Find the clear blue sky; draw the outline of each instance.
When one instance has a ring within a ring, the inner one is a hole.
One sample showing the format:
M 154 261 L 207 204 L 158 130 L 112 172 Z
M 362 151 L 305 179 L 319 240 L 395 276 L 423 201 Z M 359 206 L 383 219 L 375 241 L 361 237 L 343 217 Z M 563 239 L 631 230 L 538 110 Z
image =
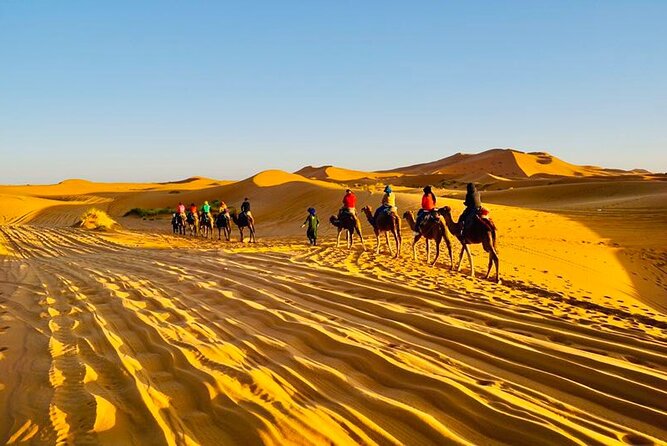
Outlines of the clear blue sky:
M 574 163 L 667 171 L 667 1 L 308 1 L 40 1 L 0 0 L 0 184 L 53 182 L 72 177 L 103 181 L 124 180 L 173 180 L 198 175 L 230 179 L 242 178 L 271 167 L 293 171 L 307 164 L 331 164 L 360 169 L 381 169 L 438 159 L 458 151 L 476 152 L 497 146 L 548 152 Z

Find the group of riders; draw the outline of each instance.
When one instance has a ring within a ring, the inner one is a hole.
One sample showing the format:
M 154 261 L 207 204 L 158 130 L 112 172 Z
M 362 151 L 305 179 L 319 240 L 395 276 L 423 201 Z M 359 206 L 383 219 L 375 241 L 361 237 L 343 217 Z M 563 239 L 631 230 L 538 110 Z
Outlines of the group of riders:
M 194 228 L 194 232 L 198 233 L 198 228 L 218 228 L 220 237 L 220 233 L 224 228 L 226 237 L 229 241 L 228 230 L 231 226 L 232 217 L 229 209 L 224 202 L 220 203 L 218 214 L 213 218 L 210 204 L 206 200 L 199 210 L 193 202 L 187 210 L 185 206 L 181 201 L 172 217 L 172 225 L 175 233 L 185 234 L 185 227 Z M 480 195 L 473 183 L 468 183 L 464 204 L 466 208 L 459 218 L 460 234 L 454 234 L 462 237 L 464 229 L 470 225 L 475 218 L 483 212 Z M 420 210 L 418 211 L 414 231 L 419 234 L 420 226 L 430 219 L 442 220 L 436 206 L 437 199 L 430 186 L 424 186 Z M 301 227 L 307 227 L 306 235 L 311 245 L 317 245 L 317 233 L 320 222 L 315 209 L 311 207 L 307 209 L 307 216 Z M 390 185 L 386 185 L 381 201 L 381 205 L 376 209 L 374 216 L 376 220 L 381 213 L 392 213 L 397 214 L 396 197 Z M 352 190 L 347 189 L 342 200 L 342 205 L 338 214 L 339 219 L 347 214 L 358 221 L 356 209 L 357 198 Z M 246 198 L 241 205 L 237 220 L 252 224 L 253 219 L 248 198 Z
M 231 228 L 232 214 L 224 201 L 221 201 L 218 212 L 214 219 L 212 212 L 212 208 L 208 201 L 204 201 L 203 205 L 199 208 L 192 202 L 188 208 L 180 201 L 175 211 L 172 215 L 171 223 L 172 223 L 173 232 L 177 234 L 185 234 L 188 228 L 191 234 L 198 235 L 200 232 L 207 236 L 207 230 L 211 230 L 211 236 L 214 225 L 218 230 L 219 238 L 223 230 L 228 241 Z M 250 209 L 250 203 L 248 198 L 246 197 L 240 207 L 241 211 L 236 218 L 236 222 L 243 222 L 242 225 L 247 226 L 252 225 L 253 219 Z
M 480 195 L 473 183 L 468 183 L 466 195 L 464 203 L 466 207 L 464 211 L 461 215 L 458 222 L 461 229 L 461 234 L 455 235 L 462 235 L 463 231 L 472 221 L 475 217 L 483 212 Z M 419 233 L 420 226 L 428 219 L 432 218 L 437 219 L 441 218 L 437 211 L 436 203 L 437 199 L 430 185 L 423 187 L 423 195 L 421 201 L 421 207 L 417 214 L 415 229 L 415 233 Z M 397 214 L 396 197 L 390 185 L 386 185 L 384 189 L 384 194 L 381 201 L 381 205 L 375 211 L 374 217 L 375 221 L 381 213 L 392 213 Z M 344 213 L 348 213 L 356 218 L 356 197 L 350 189 L 347 189 L 343 201 L 343 207 L 339 210 L 339 219 Z
M 218 230 L 218 240 L 223 230 L 227 240 L 229 240 L 232 219 L 235 223 L 242 222 L 242 226 L 253 226 L 253 218 L 250 209 L 250 202 L 247 196 L 241 205 L 241 210 L 235 221 L 232 217 L 230 211 L 225 202 L 221 200 L 217 216 L 213 217 L 211 206 L 207 200 L 199 209 L 193 202 L 187 210 L 183 202 L 179 203 L 172 217 L 172 224 L 174 233 L 185 234 L 187 228 L 196 235 L 202 232 L 205 236 L 207 227 L 212 233 L 214 225 Z M 459 218 L 460 234 L 454 234 L 462 237 L 464 231 L 472 222 L 476 216 L 483 216 L 484 210 L 480 199 L 480 195 L 473 183 L 468 183 L 465 201 L 465 209 Z M 417 214 L 414 230 L 417 235 L 422 224 L 431 219 L 442 219 L 436 207 L 437 199 L 431 186 L 424 186 L 420 209 Z M 398 215 L 398 209 L 396 205 L 396 195 L 389 184 L 384 189 L 381 202 L 374 215 L 375 221 L 383 213 Z M 317 245 L 317 233 L 320 222 L 315 209 L 311 206 L 305 220 L 301 226 L 306 228 L 306 236 L 310 245 Z M 346 214 L 358 223 L 357 208 L 357 197 L 351 189 L 346 189 L 341 208 L 338 213 L 338 220 Z

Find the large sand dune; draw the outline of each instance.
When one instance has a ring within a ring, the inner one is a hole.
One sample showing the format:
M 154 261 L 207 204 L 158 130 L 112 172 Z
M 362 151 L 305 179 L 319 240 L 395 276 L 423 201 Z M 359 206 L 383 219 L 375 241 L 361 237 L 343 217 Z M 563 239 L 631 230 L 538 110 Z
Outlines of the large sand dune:
M 354 247 L 351 251 L 333 246 L 334 231 L 325 220 L 338 209 L 343 190 L 358 174 L 321 177 L 270 170 L 236 183 L 200 178 L 161 184 L 102 184 L 76 180 L 49 186 L 0 186 L 0 443 L 63 444 L 528 444 L 664 444 L 667 440 L 667 208 L 665 182 L 577 177 L 576 182 L 536 183 L 481 194 L 498 226 L 502 285 L 470 277 L 467 262 L 460 273 L 452 273 L 446 248 L 436 267 L 425 266 L 422 246 L 417 263 L 409 257 L 410 232 L 404 223 L 404 255 L 399 259 Z M 173 207 L 177 203 L 219 199 L 237 207 L 245 196 L 251 198 L 260 242 L 254 245 L 171 236 L 168 219 L 122 217 L 131 208 Z M 82 213 L 93 206 L 106 211 L 126 228 L 115 232 L 92 232 L 70 227 Z M 307 247 L 300 226 L 308 206 L 316 206 L 322 222 L 320 247 Z M 360 205 L 378 205 L 383 177 L 368 177 L 358 192 Z M 397 195 L 400 209 L 417 209 L 420 190 L 402 187 Z M 461 212 L 461 192 L 439 188 L 439 202 Z M 487 266 L 484 252 L 474 247 L 477 269 Z M 365 219 L 363 225 L 368 249 L 376 242 Z M 491 180 L 505 181 L 497 170 Z

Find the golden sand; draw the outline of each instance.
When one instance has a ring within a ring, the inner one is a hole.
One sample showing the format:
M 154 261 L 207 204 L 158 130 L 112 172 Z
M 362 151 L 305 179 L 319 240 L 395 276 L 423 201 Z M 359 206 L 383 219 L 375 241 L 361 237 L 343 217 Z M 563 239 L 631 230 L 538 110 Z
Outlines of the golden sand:
M 403 257 L 393 260 L 384 245 L 379 255 L 374 252 L 375 239 L 366 220 L 362 224 L 368 250 L 335 248 L 327 216 L 338 209 L 344 184 L 271 170 L 236 184 L 200 178 L 165 184 L 100 184 L 76 180 L 50 186 L 0 186 L 0 444 L 154 444 L 350 444 L 664 444 L 667 440 L 667 234 L 667 189 L 664 182 L 614 179 L 482 193 L 498 227 L 501 285 L 479 278 L 486 270 L 486 255 L 478 245 L 473 248 L 477 278 L 472 278 L 465 257 L 461 273 L 451 272 L 446 245 L 436 266 L 425 266 L 423 244 L 416 263 L 410 256 L 411 232 L 403 224 Z M 174 207 L 176 203 L 220 199 L 237 206 L 245 195 L 251 198 L 258 231 L 257 245 L 173 236 L 168 220 L 121 217 L 133 207 Z M 125 228 L 112 232 L 85 231 L 70 226 L 93 205 L 107 213 Z M 316 206 L 321 220 L 320 247 L 308 247 L 300 226 L 308 206 Z M 398 195 L 399 209 L 417 209 L 420 190 L 403 187 Z M 462 211 L 460 191 L 438 190 L 439 204 Z M 359 206 L 379 204 L 379 185 L 359 190 Z M 454 258 L 458 258 L 459 243 L 450 235 Z

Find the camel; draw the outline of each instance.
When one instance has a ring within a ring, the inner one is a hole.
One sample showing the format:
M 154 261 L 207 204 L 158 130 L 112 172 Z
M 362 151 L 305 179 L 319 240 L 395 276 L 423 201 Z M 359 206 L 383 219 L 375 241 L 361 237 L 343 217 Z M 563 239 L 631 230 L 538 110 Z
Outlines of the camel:
M 188 229 L 190 236 L 199 236 L 199 216 L 197 212 L 188 212 L 186 220 Z
M 218 240 L 221 240 L 221 235 L 224 231 L 226 241 L 230 241 L 231 231 L 231 226 L 230 217 L 228 213 L 224 212 L 220 212 L 216 217 L 215 224 L 218 230 Z
M 249 231 L 250 243 L 256 243 L 254 221 L 252 217 L 248 218 L 247 214 L 243 213 L 243 212 L 239 214 L 234 210 L 230 212 L 230 216 L 235 225 L 239 228 L 240 234 L 240 239 L 243 244 L 244 240 L 244 228 L 248 227 Z
M 440 244 L 443 238 L 444 239 L 448 250 L 451 264 L 450 269 L 453 269 L 453 258 L 451 244 L 445 227 L 439 219 L 431 218 L 422 223 L 419 229 L 419 233 L 415 235 L 412 246 L 413 255 L 413 259 L 417 260 L 416 249 L 416 244 L 422 236 L 424 237 L 426 242 L 427 263 L 434 265 L 439 257 L 440 251 Z M 415 228 L 416 223 L 414 214 L 410 211 L 406 211 L 403 216 L 407 221 L 412 231 L 416 232 Z M 429 241 L 434 239 L 436 246 L 436 253 L 433 262 L 430 262 L 430 252 Z
M 347 212 L 342 212 L 339 218 L 334 215 L 330 216 L 330 223 L 337 228 L 337 236 L 336 247 L 340 246 L 339 245 L 340 234 L 344 229 L 346 231 L 346 237 L 348 244 L 348 249 L 351 249 L 353 244 L 353 236 L 355 231 L 360 238 L 363 250 L 365 251 L 365 247 L 363 237 L 361 231 L 361 226 L 359 220 L 353 215 Z
M 488 279 L 491 271 L 492 265 L 495 264 L 496 271 L 495 282 L 499 282 L 499 259 L 497 254 L 496 241 L 496 228 L 490 218 L 487 223 L 482 222 L 477 216 L 472 223 L 463 232 L 463 236 L 455 235 L 462 245 L 462 249 L 459 256 L 459 261 L 457 271 L 460 271 L 463 255 L 466 251 L 471 268 L 470 274 L 474 277 L 474 268 L 473 259 L 467 244 L 476 244 L 481 243 L 485 251 L 489 253 L 488 269 L 485 278 Z M 460 224 L 453 221 L 450 206 L 445 206 L 438 211 L 444 218 L 449 230 L 453 234 L 460 234 Z
M 199 227 L 201 235 L 205 238 L 213 237 L 213 222 L 210 214 L 202 212 L 200 215 L 200 225 Z
M 390 254 L 393 254 L 391 244 L 390 246 L 388 235 L 390 231 L 393 234 L 396 245 L 396 253 L 393 257 L 398 258 L 400 254 L 402 240 L 401 233 L 401 219 L 393 212 L 389 213 L 385 212 L 381 212 L 378 214 L 376 219 L 373 213 L 373 209 L 369 206 L 364 206 L 362 210 L 373 228 L 376 236 L 376 254 L 379 254 L 380 248 L 380 234 L 384 233 Z
M 171 220 L 174 235 L 175 234 L 182 235 L 185 235 L 186 222 L 183 216 L 179 214 L 175 214 L 172 218 L 172 222 Z

